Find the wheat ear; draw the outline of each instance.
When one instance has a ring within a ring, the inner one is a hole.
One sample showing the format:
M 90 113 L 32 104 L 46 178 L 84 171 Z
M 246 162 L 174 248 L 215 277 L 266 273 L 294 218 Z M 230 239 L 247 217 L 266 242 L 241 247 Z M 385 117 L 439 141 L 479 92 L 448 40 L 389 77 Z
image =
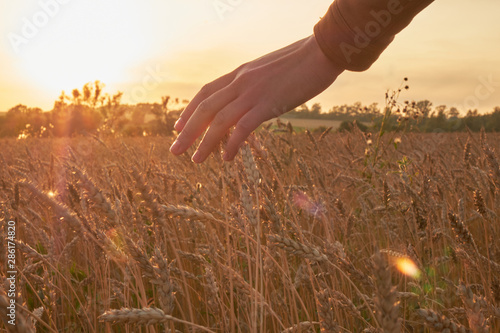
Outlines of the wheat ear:
M 428 309 L 418 309 L 417 314 L 423 319 L 426 326 L 432 330 L 438 332 L 462 333 L 466 333 L 471 332 L 463 326 L 452 321 L 447 317 L 432 310 Z
M 397 296 L 396 288 L 392 286 L 390 270 L 385 259 L 379 251 L 373 258 L 375 281 L 376 281 L 375 285 L 376 295 L 374 299 L 377 319 L 385 333 L 399 333 L 401 330 L 401 323 L 399 317 L 399 301 L 397 300 Z
M 479 301 L 476 295 L 474 295 L 470 287 L 466 286 L 463 282 L 458 287 L 458 292 L 465 306 L 467 318 L 468 318 L 469 326 L 473 333 L 485 333 L 489 332 L 489 328 L 487 324 L 484 316 L 481 311 L 481 306 Z
M 269 235 L 268 238 L 271 242 L 275 243 L 276 246 L 281 248 L 288 252 L 303 258 L 318 262 L 325 262 L 329 260 L 326 255 L 322 253 L 317 249 L 300 243 L 293 240 L 276 235 Z

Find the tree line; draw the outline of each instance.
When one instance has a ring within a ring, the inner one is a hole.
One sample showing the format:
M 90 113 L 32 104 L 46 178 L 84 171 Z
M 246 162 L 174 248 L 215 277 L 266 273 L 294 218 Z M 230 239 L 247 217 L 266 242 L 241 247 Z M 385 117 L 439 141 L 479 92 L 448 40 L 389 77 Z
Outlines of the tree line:
M 14 107 L 0 117 L 0 137 L 15 137 L 19 138 L 36 137 L 65 137 L 77 135 L 94 134 L 127 136 L 170 135 L 174 132 L 173 125 L 188 101 L 163 96 L 160 103 L 121 104 L 122 92 L 111 95 L 103 92 L 104 85 L 99 81 L 83 85 L 82 89 L 74 89 L 69 96 L 63 91 L 51 110 L 46 113 L 39 108 L 30 108 L 21 104 Z M 349 128 L 348 124 L 355 121 L 366 130 L 377 130 L 383 123 L 386 130 L 397 130 L 403 128 L 411 131 L 430 132 L 446 132 L 463 131 L 467 128 L 473 131 L 479 131 L 482 127 L 487 131 L 500 131 L 500 107 L 496 107 L 489 113 L 479 114 L 477 110 L 470 110 L 462 117 L 456 108 L 443 105 L 433 106 L 429 100 L 398 103 L 395 99 L 389 99 L 386 106 L 381 108 L 375 103 L 365 106 L 358 102 L 351 105 L 335 106 L 323 113 L 321 105 L 317 103 L 309 107 L 304 104 L 287 113 L 282 117 L 334 120 L 342 121 L 341 129 Z
M 379 130 L 383 121 L 385 130 L 398 130 L 403 128 L 410 131 L 429 132 L 454 132 L 463 131 L 467 128 L 472 131 L 480 131 L 482 127 L 489 132 L 500 132 L 500 106 L 495 107 L 489 112 L 480 114 L 477 109 L 467 111 L 466 115 L 461 115 L 457 108 L 444 105 L 433 106 L 432 102 L 427 100 L 398 103 L 394 100 L 389 100 L 388 105 L 381 109 L 376 102 L 364 107 L 359 101 L 351 105 L 346 104 L 333 107 L 325 113 L 317 102 L 310 107 L 305 104 L 282 116 L 286 118 L 337 120 L 342 121 L 341 129 L 347 129 L 349 124 L 355 121 L 365 130 Z
M 54 103 L 52 110 L 45 112 L 38 108 L 30 108 L 24 105 L 20 104 L 8 110 L 4 115 L 0 116 L 0 137 L 16 137 L 20 138 L 33 137 L 67 137 L 77 135 L 95 134 L 133 136 L 158 135 L 170 135 L 173 130 L 173 126 L 183 107 L 188 102 L 166 96 L 162 97 L 161 103 L 141 103 L 133 105 L 122 104 L 121 99 L 123 94 L 119 92 L 113 95 L 103 93 L 104 86 L 100 81 L 84 84 L 82 89 L 74 89 L 69 96 L 63 91 L 59 97 Z

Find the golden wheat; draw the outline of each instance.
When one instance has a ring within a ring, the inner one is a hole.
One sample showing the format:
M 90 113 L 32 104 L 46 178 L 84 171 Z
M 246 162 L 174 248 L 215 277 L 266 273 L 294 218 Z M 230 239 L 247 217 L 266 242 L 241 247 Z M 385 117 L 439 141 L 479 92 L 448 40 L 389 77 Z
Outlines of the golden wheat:
M 0 208 L 3 212 L 0 236 L 6 240 L 8 220 L 16 221 L 16 259 L 19 326 L 15 330 L 3 321 L 1 328 L 13 332 L 70 330 L 76 332 L 183 332 L 194 331 L 221 332 L 302 332 L 333 331 L 368 332 L 429 331 L 446 332 L 497 332 L 500 328 L 500 242 L 500 173 L 496 153 L 500 148 L 498 133 L 402 134 L 397 148 L 388 136 L 369 138 L 359 130 L 343 133 L 299 133 L 283 123 L 279 132 L 264 128 L 245 145 L 236 161 L 223 164 L 218 154 L 201 165 L 192 164 L 188 156 L 173 158 L 168 152 L 169 138 L 106 138 L 36 139 L 1 141 Z M 82 155 L 82 145 L 91 146 L 92 159 Z M 400 260 L 413 263 L 412 269 L 393 265 Z M 6 275 L 6 265 L 1 265 L 0 274 Z M 5 285 L 0 294 L 7 295 Z

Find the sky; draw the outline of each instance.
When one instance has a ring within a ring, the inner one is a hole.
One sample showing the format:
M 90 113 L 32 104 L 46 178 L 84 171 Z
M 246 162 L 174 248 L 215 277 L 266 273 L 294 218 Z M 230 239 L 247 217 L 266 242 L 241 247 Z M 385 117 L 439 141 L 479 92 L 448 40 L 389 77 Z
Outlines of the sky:
M 98 79 L 106 85 L 105 92 L 112 94 L 123 91 L 123 103 L 160 102 L 163 95 L 190 100 L 202 86 L 246 62 L 312 34 L 313 27 L 329 7 L 331 0 L 35 0 L 12 1 L 0 0 L 0 112 L 19 104 L 50 110 L 63 89 L 68 92 Z M 370 69 L 362 73 L 344 72 L 331 87 L 310 102 L 320 102 L 325 111 L 334 105 L 351 104 L 358 101 L 366 105 L 376 102 L 383 106 L 385 91 L 399 87 L 404 77 L 408 77 L 410 88 L 401 98 L 405 100 L 430 100 L 435 105 L 455 106 L 462 112 L 472 108 L 487 113 L 500 104 L 500 19 L 500 0 L 437 0 L 415 18 L 409 27 L 396 36 L 395 40 Z

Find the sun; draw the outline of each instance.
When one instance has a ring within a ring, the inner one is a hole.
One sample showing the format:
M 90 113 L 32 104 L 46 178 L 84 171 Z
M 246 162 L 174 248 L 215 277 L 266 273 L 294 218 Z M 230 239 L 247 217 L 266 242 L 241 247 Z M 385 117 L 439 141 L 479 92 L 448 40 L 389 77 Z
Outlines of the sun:
M 24 44 L 19 47 L 17 62 L 21 75 L 42 90 L 53 91 L 69 90 L 80 87 L 85 83 L 97 80 L 109 84 L 126 80 L 131 68 L 146 60 L 153 43 L 153 37 L 147 30 L 147 18 L 140 6 L 136 2 L 127 0 L 123 1 L 112 0 L 106 2 L 91 0 L 83 2 L 71 2 L 61 7 L 50 17 L 45 24 L 37 28 L 35 34 Z M 43 13 L 44 8 L 33 8 L 33 16 L 27 15 L 27 21 L 34 20 Z

